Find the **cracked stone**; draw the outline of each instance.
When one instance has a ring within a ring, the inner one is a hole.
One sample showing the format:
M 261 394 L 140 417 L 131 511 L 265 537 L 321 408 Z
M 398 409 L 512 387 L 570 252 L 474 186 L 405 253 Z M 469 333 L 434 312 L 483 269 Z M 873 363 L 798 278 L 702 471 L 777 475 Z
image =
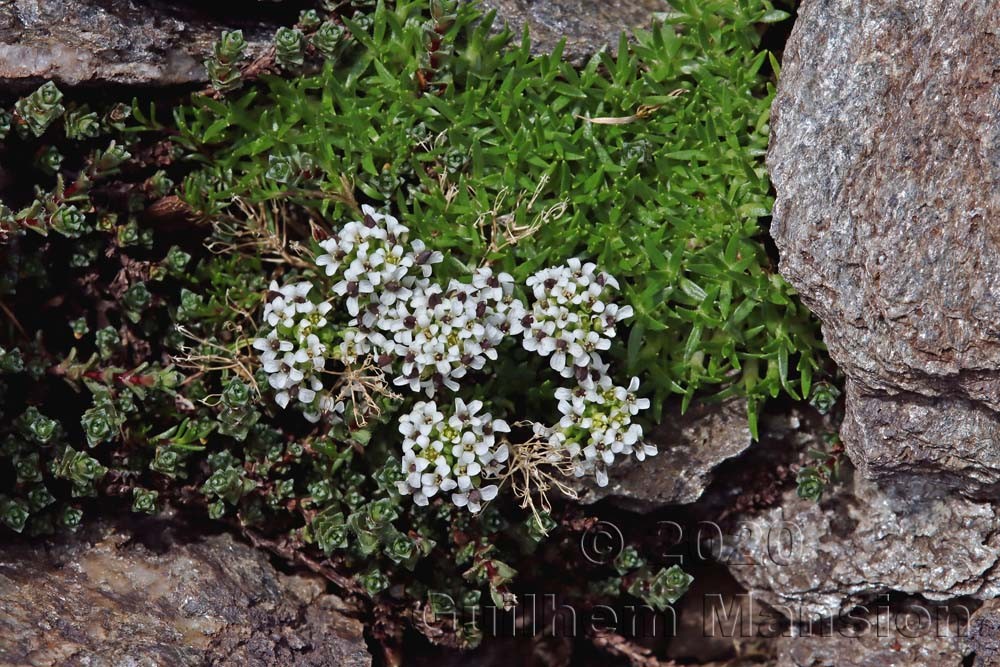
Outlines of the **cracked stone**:
M 258 56 L 270 43 L 274 28 L 249 20 L 237 19 L 223 23 L 200 14 L 183 2 L 152 2 L 137 0 L 15 0 L 0 4 L 0 81 L 8 83 L 26 80 L 34 84 L 46 80 L 68 85 L 93 84 L 168 85 L 206 82 L 207 77 L 202 63 L 222 29 L 243 29 L 248 42 L 247 55 Z
M 589 504 L 611 497 L 616 505 L 632 511 L 645 512 L 667 505 L 693 503 L 699 499 L 713 478 L 712 472 L 717 466 L 747 449 L 752 442 L 746 416 L 746 400 L 736 399 L 719 404 L 703 404 L 694 406 L 683 415 L 665 420 L 648 439 L 659 448 L 659 453 L 641 463 L 630 459 L 617 464 L 609 471 L 609 484 L 602 488 L 590 479 L 576 481 L 576 487 L 582 503 Z
M 996 497 L 1000 467 L 1000 414 L 978 408 L 968 400 L 957 398 L 930 398 L 916 394 L 868 395 L 856 382 L 848 381 L 847 386 L 846 412 L 842 431 L 847 453 L 857 467 L 869 477 L 889 480 L 916 477 L 932 480 L 943 488 L 951 488 L 976 497 Z

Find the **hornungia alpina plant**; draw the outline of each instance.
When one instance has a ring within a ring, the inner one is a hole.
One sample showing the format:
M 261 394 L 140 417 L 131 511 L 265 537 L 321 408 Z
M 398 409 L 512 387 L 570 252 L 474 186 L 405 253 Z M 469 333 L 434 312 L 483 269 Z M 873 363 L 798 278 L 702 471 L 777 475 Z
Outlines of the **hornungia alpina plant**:
M 638 378 L 626 388 L 614 386 L 601 352 L 610 348 L 618 322 L 631 316 L 632 309 L 612 302 L 616 279 L 573 257 L 565 266 L 540 270 L 528 279 L 534 298 L 529 310 L 516 295 L 513 277 L 481 266 L 464 282 L 452 278 L 445 287 L 433 282 L 433 266 L 443 260 L 442 253 L 430 250 L 394 217 L 364 205 L 362 219 L 346 223 L 321 242 L 314 278 L 281 286 L 272 282 L 259 336 L 252 342 L 280 407 L 295 403 L 312 423 L 324 417 L 342 421 L 346 406 L 356 416 L 350 383 L 338 383 L 336 391 L 329 390 L 321 379 L 330 360 L 347 368 L 376 365 L 398 386 L 433 397 L 461 390 L 460 381 L 472 381 L 488 362 L 506 363 L 505 339 L 520 336 L 524 350 L 549 357 L 551 368 L 572 384 L 554 391 L 563 419 L 551 427 L 530 424 L 531 431 L 548 436 L 552 465 L 566 458 L 577 476 L 593 473 L 602 487 L 608 483 L 607 469 L 618 455 L 644 457 L 657 454 L 654 445 L 640 442 L 643 428 L 632 420 L 650 401 L 637 396 Z M 439 398 L 443 402 L 421 401 L 399 419 L 403 453 L 398 491 L 424 506 L 439 492 L 451 493 L 452 503 L 476 513 L 495 496 L 507 456 L 519 457 L 519 446 L 500 439 L 511 430 L 506 421 L 478 414 L 484 402 Z M 530 415 L 515 415 L 518 422 L 531 422 Z
M 295 490 L 260 503 L 232 474 L 223 515 L 255 520 L 278 507 L 290 507 L 288 541 L 304 552 L 317 549 L 337 568 L 355 568 L 370 593 L 405 588 L 407 600 L 433 589 L 473 601 L 485 587 L 498 605 L 508 602 L 515 570 L 530 578 L 535 540 L 571 525 L 554 489 L 572 495 L 566 476 L 613 477 L 618 460 L 649 455 L 639 433 L 670 411 L 708 394 L 747 396 L 750 428 L 765 397 L 808 394 L 821 357 L 818 328 L 774 269 L 760 238 L 770 202 L 763 158 L 770 98 L 756 24 L 778 16 L 767 2 L 677 1 L 664 23 L 577 68 L 494 31 L 472 3 L 399 1 L 339 5 L 276 35 L 274 58 L 243 66 L 241 92 L 208 91 L 174 113 L 175 143 L 193 169 L 180 184 L 179 196 L 211 230 L 212 263 L 200 265 L 202 286 L 187 285 L 179 309 L 188 343 L 178 363 L 211 387 L 211 372 L 237 376 L 262 398 L 260 425 L 280 424 L 304 446 L 294 464 Z M 683 574 L 643 566 L 616 578 L 613 591 L 670 600 L 682 591 Z M 540 510 L 537 519 L 519 510 L 510 496 Z M 472 406 L 476 419 L 449 425 Z M 428 412 L 434 420 L 412 430 Z M 443 557 L 456 568 L 434 567 Z
M 443 280 L 470 274 L 469 267 L 488 266 L 522 284 L 535 272 L 577 258 L 594 263 L 618 281 L 623 304 L 634 309 L 626 332 L 604 351 L 623 375 L 639 376 L 655 421 L 675 395 L 684 408 L 697 396 L 747 396 L 751 431 L 763 400 L 784 393 L 794 397 L 809 395 L 821 348 L 815 325 L 775 270 L 761 241 L 760 218 L 770 211 L 769 184 L 761 160 L 767 142 L 770 90 L 758 71 L 767 64 L 767 53 L 756 52 L 755 22 L 781 19 L 767 2 L 677 2 L 664 22 L 622 44 L 617 58 L 600 52 L 578 70 L 555 54 L 537 57 L 507 34 L 491 32 L 491 17 L 481 17 L 473 3 L 403 1 L 376 4 L 373 11 L 353 11 L 304 22 L 281 39 L 282 48 L 305 56 L 271 68 L 295 77 L 267 77 L 264 86 L 228 99 L 199 98 L 177 114 L 178 143 L 207 167 L 188 178 L 182 189 L 188 204 L 209 216 L 229 215 L 235 201 L 253 205 L 278 201 L 302 220 L 350 220 L 354 196 L 399 215 L 415 235 L 447 258 L 437 270 Z M 340 38 L 334 50 L 316 47 L 324 25 Z M 551 351 L 556 364 L 565 356 Z

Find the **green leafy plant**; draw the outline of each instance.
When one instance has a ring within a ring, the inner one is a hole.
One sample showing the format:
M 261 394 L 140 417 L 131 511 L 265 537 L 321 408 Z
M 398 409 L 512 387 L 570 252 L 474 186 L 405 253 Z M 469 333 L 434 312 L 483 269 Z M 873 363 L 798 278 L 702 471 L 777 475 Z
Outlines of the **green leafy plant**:
M 840 478 L 844 457 L 844 447 L 835 433 L 827 436 L 824 449 L 815 449 L 808 452 L 809 458 L 813 459 L 814 463 L 800 468 L 797 474 L 797 493 L 799 497 L 814 501 L 819 501 L 824 493 Z
M 241 30 L 223 32 L 220 38 L 213 47 L 213 56 L 205 61 L 205 66 L 210 78 L 213 87 L 218 91 L 224 93 L 238 88 L 241 81 L 240 65 L 244 58 L 247 44 Z
M 784 391 L 795 397 L 809 394 L 820 348 L 817 328 L 770 263 L 762 243 L 760 220 L 772 206 L 763 163 L 771 91 L 758 74 L 768 54 L 754 51 L 754 22 L 766 19 L 771 9 L 762 3 L 750 9 L 719 1 L 708 7 L 679 2 L 667 22 L 637 36 L 637 45 L 622 44 L 617 59 L 601 53 L 578 72 L 559 57 L 530 57 L 526 44 L 504 49 L 509 37 L 490 33 L 489 19 L 476 25 L 476 10 L 465 6 L 425 19 L 421 3 L 402 2 L 373 11 L 371 31 L 358 31 L 352 20 L 350 54 L 296 79 L 268 79 L 265 89 L 224 103 L 203 99 L 177 116 L 181 143 L 212 164 L 185 184 L 189 204 L 211 216 L 226 212 L 233 200 L 263 202 L 279 199 L 315 219 L 342 220 L 351 212 L 345 180 L 366 197 L 392 206 L 414 233 L 445 253 L 454 276 L 465 266 L 487 263 L 522 280 L 542 266 L 584 254 L 620 280 L 637 317 L 624 343 L 613 350 L 624 371 L 647 376 L 657 412 L 669 395 L 681 395 L 684 406 L 706 388 L 721 398 L 738 392 L 749 396 L 752 428 L 762 399 Z M 300 37 L 287 31 L 280 36 L 297 68 Z M 204 180 L 226 185 L 205 190 Z
M 30 95 L 20 100 L 15 104 L 16 126 L 19 130 L 25 130 L 24 134 L 30 133 L 39 138 L 56 119 L 64 113 L 65 108 L 61 103 L 64 95 L 51 81 L 42 86 Z
M 665 610 L 685 593 L 693 579 L 690 575 L 686 573 L 677 564 L 667 568 L 663 568 L 654 574 L 643 570 L 634 580 L 629 589 L 629 593 L 636 597 L 640 598 L 655 608 L 661 611 Z

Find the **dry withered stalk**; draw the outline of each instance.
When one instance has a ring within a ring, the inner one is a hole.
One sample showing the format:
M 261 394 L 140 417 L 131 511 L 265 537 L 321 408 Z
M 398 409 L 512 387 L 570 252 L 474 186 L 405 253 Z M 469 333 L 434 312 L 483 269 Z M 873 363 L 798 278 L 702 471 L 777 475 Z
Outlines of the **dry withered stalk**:
M 506 201 L 511 194 L 508 188 L 502 188 L 498 193 L 490 209 L 481 213 L 475 222 L 482 236 L 489 244 L 485 257 L 515 245 L 534 234 L 545 225 L 565 214 L 569 204 L 566 199 L 534 213 L 537 202 L 549 180 L 548 174 L 542 176 L 530 196 L 525 192 L 518 194 L 508 212 L 500 213 L 507 208 Z M 517 223 L 517 212 L 523 208 L 526 213 L 525 217 L 526 223 Z
M 500 485 L 510 482 L 512 491 L 520 503 L 520 507 L 530 511 L 539 528 L 545 526 L 540 515 L 551 511 L 551 504 L 548 497 L 548 492 L 554 489 L 570 499 L 577 499 L 577 492 L 565 482 L 574 475 L 572 462 L 566 449 L 552 446 L 546 436 L 536 432 L 534 422 L 521 421 L 513 425 L 519 428 L 526 428 L 532 430 L 532 436 L 523 443 L 508 443 L 510 454 L 506 470 L 500 475 Z

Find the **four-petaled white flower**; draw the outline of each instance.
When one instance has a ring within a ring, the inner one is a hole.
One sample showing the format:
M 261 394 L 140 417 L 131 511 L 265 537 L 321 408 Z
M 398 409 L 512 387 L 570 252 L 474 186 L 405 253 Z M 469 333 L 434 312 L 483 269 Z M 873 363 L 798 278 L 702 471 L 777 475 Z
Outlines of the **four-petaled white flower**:
M 480 512 L 482 508 L 482 504 L 495 498 L 498 492 L 498 487 L 494 483 L 480 488 L 473 488 L 465 492 L 457 493 L 452 495 L 452 500 L 455 505 L 459 507 L 466 507 L 474 514 Z

